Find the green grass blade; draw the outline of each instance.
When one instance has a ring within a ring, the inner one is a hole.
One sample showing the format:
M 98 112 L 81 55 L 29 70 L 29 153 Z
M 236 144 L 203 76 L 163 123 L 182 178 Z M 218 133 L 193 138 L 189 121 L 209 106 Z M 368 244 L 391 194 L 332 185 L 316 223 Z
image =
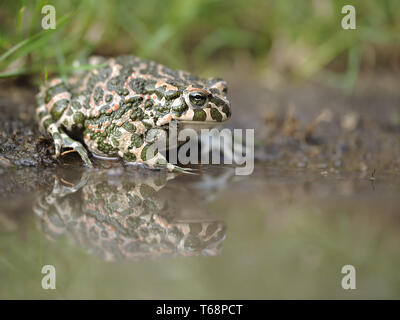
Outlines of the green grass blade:
M 9 49 L 4 54 L 0 56 L 0 63 L 4 62 L 7 59 L 17 52 L 17 51 L 27 47 L 27 45 L 35 42 L 42 38 L 46 37 L 48 38 L 55 33 L 59 29 L 54 29 L 56 30 L 43 30 L 23 40 Z M 57 28 L 60 28 L 65 25 L 65 24 L 72 15 L 70 14 L 69 14 L 59 19 L 59 23 L 57 23 Z M 29 50 L 25 50 L 22 55 L 26 55 L 32 51 L 31 49 Z

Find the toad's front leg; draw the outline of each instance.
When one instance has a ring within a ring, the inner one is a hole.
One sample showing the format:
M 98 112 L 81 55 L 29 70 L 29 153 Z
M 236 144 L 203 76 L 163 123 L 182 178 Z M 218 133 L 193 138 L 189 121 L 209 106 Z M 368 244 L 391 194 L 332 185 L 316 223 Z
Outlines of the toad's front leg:
M 191 173 L 195 170 L 188 168 L 183 168 L 176 165 L 168 162 L 165 156 L 162 152 L 167 149 L 167 145 L 168 133 L 163 129 L 152 128 L 147 132 L 143 146 L 138 159 L 140 163 L 141 162 L 146 166 L 153 168 L 167 169 L 168 171 L 173 172 Z
M 82 128 L 85 120 L 85 116 L 71 101 L 71 95 L 67 87 L 61 79 L 58 78 L 53 80 L 46 86 L 42 87 L 36 98 L 37 104 L 37 118 L 38 118 L 41 130 L 50 135 L 54 141 L 55 149 L 55 156 L 59 157 L 63 148 L 71 149 L 78 152 L 86 166 L 93 167 L 85 148 L 80 142 L 76 141 L 69 137 L 65 130 L 69 131 L 75 128 Z

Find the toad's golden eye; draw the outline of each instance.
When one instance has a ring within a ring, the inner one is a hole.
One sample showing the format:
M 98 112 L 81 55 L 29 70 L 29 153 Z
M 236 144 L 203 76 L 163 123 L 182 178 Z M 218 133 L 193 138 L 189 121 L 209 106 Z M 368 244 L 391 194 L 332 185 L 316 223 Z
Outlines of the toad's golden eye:
M 207 96 L 205 93 L 198 91 L 194 91 L 189 94 L 189 99 L 191 103 L 195 106 L 199 107 L 203 107 L 207 102 Z

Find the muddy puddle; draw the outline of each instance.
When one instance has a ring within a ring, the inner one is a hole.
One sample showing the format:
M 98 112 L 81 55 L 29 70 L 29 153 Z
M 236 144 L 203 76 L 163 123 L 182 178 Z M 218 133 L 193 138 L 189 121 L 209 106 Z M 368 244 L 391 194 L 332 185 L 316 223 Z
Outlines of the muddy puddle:
M 354 94 L 348 95 L 313 83 L 281 89 L 272 89 L 259 84 L 245 88 L 234 84 L 230 92 L 234 114 L 229 128 L 256 128 L 255 170 L 250 176 L 236 176 L 232 166 L 200 166 L 198 175 L 171 174 L 124 166 L 118 163 L 96 160 L 94 171 L 82 168 L 78 158 L 71 154 L 57 161 L 52 158 L 53 148 L 50 142 L 40 135 L 33 121 L 33 89 L 22 89 L 14 84 L 3 85 L 0 91 L 0 103 L 2 110 L 0 160 L 0 298 L 82 298 L 143 299 L 338 298 L 400 298 L 400 214 L 400 94 L 393 88 L 385 85 L 385 80 L 369 82 L 367 78 Z M 43 265 L 53 265 L 57 273 L 57 290 L 42 290 Z M 356 269 L 356 290 L 342 289 L 342 268 L 350 264 Z

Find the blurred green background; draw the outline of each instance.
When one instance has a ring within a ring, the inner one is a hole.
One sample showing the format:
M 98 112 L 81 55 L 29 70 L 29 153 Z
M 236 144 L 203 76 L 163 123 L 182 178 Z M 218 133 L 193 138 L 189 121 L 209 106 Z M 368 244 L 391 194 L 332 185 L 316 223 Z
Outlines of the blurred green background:
M 357 1 L 327 0 L 246 0 L 189 0 L 103 1 L 94 0 L 78 1 L 2 1 L 0 3 L 0 77 L 30 74 L 39 74 L 43 77 L 44 71 L 65 73 L 71 70 L 72 60 L 93 54 L 112 55 L 131 53 L 163 63 L 173 68 L 185 69 L 202 75 L 229 70 L 236 65 L 247 64 L 255 74 L 287 75 L 302 79 L 308 78 L 322 70 L 331 79 L 339 78 L 340 82 L 351 87 L 362 68 L 369 70 L 398 68 L 400 25 L 400 0 L 361 0 Z M 41 9 L 46 3 L 56 7 L 57 30 L 41 30 Z M 347 4 L 355 5 L 357 15 L 357 30 L 345 30 L 341 29 L 342 7 Z

